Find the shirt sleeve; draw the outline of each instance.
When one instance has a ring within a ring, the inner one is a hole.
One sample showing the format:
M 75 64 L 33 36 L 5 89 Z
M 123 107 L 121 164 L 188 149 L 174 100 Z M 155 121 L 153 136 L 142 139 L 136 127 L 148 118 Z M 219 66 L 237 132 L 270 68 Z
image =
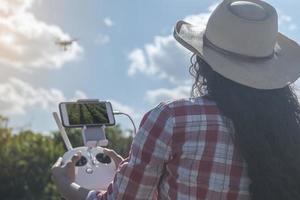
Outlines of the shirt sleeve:
M 157 187 L 164 168 L 165 163 L 170 157 L 171 151 L 169 142 L 172 134 L 173 124 L 171 110 L 166 104 L 161 104 L 147 113 L 143 118 L 138 132 L 133 141 L 128 159 L 121 163 L 112 183 L 109 186 L 106 192 L 98 194 L 98 199 L 104 200 L 108 199 L 109 200 L 116 199 L 131 200 L 154 199 L 157 193 Z

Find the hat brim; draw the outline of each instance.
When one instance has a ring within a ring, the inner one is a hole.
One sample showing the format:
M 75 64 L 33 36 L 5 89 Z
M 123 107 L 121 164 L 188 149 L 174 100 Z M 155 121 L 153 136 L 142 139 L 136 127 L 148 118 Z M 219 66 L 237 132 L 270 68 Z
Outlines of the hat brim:
M 259 89 L 273 89 L 282 88 L 296 81 L 300 75 L 300 47 L 297 43 L 280 33 L 277 36 L 277 42 L 274 56 L 267 58 L 245 58 L 234 55 L 226 54 L 213 48 L 213 47 L 204 44 L 203 39 L 205 32 L 205 28 L 195 26 L 183 21 L 178 21 L 174 30 L 174 37 L 180 44 L 201 57 L 211 66 L 214 71 L 231 80 L 247 86 Z

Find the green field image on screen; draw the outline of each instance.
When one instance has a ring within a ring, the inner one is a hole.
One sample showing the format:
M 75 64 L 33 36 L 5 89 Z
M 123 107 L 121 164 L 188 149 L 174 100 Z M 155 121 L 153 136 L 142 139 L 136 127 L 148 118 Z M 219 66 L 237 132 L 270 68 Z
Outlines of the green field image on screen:
M 109 121 L 106 109 L 106 104 L 102 104 L 96 103 L 98 104 L 94 104 L 88 103 L 90 104 L 67 104 L 66 106 L 68 114 L 69 122 L 70 125 L 92 125 L 107 124 L 110 122 Z

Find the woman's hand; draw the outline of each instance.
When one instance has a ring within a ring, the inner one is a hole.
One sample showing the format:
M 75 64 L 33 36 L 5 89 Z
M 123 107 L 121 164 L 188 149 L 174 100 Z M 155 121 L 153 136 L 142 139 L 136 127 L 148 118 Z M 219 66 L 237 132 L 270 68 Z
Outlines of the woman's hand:
M 104 148 L 103 151 L 103 153 L 111 158 L 112 158 L 116 165 L 116 167 L 117 169 L 119 165 L 124 159 L 113 150 Z
M 78 153 L 73 156 L 70 162 L 69 162 L 64 165 L 62 162 L 62 158 L 60 157 L 52 167 L 52 178 L 58 189 L 58 190 L 63 197 L 67 199 L 77 200 L 85 199 L 87 195 L 90 191 L 86 189 L 81 187 L 77 184 L 74 182 L 75 178 L 75 166 L 76 162 L 80 159 L 81 155 L 79 151 Z
M 62 183 L 70 183 L 74 182 L 75 178 L 75 163 L 79 160 L 81 156 L 80 152 L 76 153 L 71 159 L 72 160 L 64 165 L 62 161 L 62 160 L 61 156 L 52 167 L 52 177 L 54 182 L 58 185 L 59 185 Z

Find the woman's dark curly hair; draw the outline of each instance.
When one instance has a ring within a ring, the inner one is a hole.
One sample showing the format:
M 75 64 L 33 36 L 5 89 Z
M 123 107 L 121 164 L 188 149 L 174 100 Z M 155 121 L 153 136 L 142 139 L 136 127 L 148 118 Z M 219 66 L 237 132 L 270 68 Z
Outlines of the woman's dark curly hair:
M 222 113 L 233 121 L 238 145 L 242 155 L 246 162 L 248 167 L 248 175 L 251 180 L 250 188 L 251 200 L 300 200 L 300 107 L 297 97 L 290 86 L 285 87 L 280 89 L 264 90 L 252 88 L 239 84 L 228 79 L 215 72 L 205 61 L 198 56 L 193 55 L 191 59 L 190 73 L 195 77 L 195 82 L 193 86 L 194 95 L 205 94 L 216 102 Z

